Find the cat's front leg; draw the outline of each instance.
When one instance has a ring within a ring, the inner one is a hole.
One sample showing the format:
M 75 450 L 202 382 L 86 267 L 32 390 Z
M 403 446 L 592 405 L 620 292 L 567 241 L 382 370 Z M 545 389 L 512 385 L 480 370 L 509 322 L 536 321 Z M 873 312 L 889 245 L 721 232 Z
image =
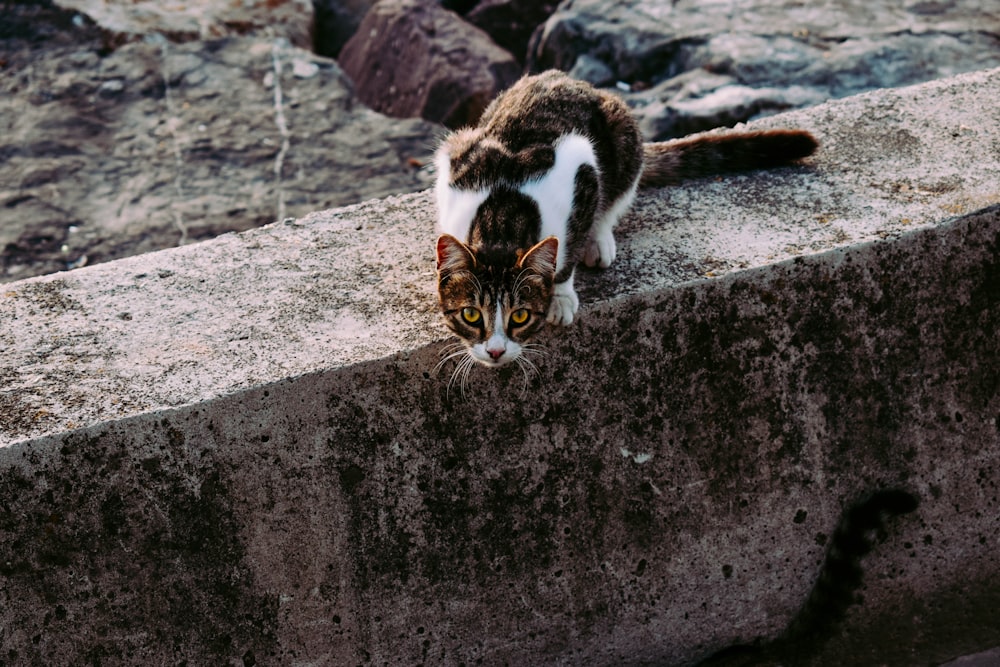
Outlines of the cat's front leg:
M 579 307 L 579 299 L 573 286 L 573 276 L 572 273 L 566 281 L 555 283 L 553 296 L 547 312 L 547 322 L 563 326 L 571 324 Z
M 584 264 L 589 267 L 597 267 L 605 269 L 611 266 L 616 256 L 616 244 L 613 231 L 618 221 L 626 212 L 634 201 L 638 185 L 638 176 L 626 193 L 619 197 L 601 217 L 595 221 L 590 231 L 583 258 Z
M 591 236 L 588 240 L 583 259 L 585 265 L 592 268 L 596 267 L 607 268 L 613 263 L 616 255 L 616 244 L 611 226 L 595 227 Z

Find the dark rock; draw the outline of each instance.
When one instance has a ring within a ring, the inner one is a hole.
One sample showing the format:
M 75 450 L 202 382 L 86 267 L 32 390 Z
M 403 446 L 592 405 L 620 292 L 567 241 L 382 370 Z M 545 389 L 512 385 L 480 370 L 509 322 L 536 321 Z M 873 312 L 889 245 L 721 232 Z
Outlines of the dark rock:
M 479 0 L 441 0 L 440 4 L 444 8 L 462 15 L 466 14 L 474 8 L 479 2 Z
M 615 73 L 609 66 L 602 61 L 586 53 L 578 57 L 569 73 L 569 75 L 577 79 L 583 80 L 596 86 L 608 86 L 613 84 L 615 80 Z
M 314 49 L 317 53 L 330 57 L 337 57 L 344 46 L 356 31 L 364 17 L 374 4 L 376 0 L 313 0 L 314 12 Z
M 522 63 L 526 60 L 529 41 L 533 33 L 555 10 L 557 2 L 539 2 L 535 0 L 482 0 L 465 15 L 466 20 L 480 28 L 490 35 L 494 42 L 511 53 Z
M 495 45 L 487 34 L 431 0 L 382 0 L 371 9 L 355 34 L 342 50 L 339 61 L 347 74 L 354 80 L 359 98 L 374 109 L 392 116 L 403 117 L 419 116 L 453 128 L 473 123 L 497 93 L 515 81 L 521 75 L 521 68 L 510 53 Z
M 46 0 L 26 0 L 15 4 L 5 2 L 2 9 L 3 19 L 0 23 L 0 42 L 4 61 L 0 67 L 7 68 L 15 64 L 11 60 L 11 56 L 30 48 L 49 47 L 60 47 L 89 40 L 99 44 L 101 32 L 92 22 L 76 12 L 58 7 Z
M 553 66 L 605 85 L 621 80 L 637 91 L 627 96 L 653 140 L 753 118 L 877 88 L 901 86 L 1000 65 L 1000 17 L 976 0 L 911 4 L 905 8 L 885 0 L 860 5 L 849 3 L 811 5 L 791 0 L 780 2 L 733 0 L 708 5 L 684 0 L 674 3 L 634 0 L 612 3 L 601 0 L 577 0 L 563 5 L 534 36 L 527 65 L 534 72 Z

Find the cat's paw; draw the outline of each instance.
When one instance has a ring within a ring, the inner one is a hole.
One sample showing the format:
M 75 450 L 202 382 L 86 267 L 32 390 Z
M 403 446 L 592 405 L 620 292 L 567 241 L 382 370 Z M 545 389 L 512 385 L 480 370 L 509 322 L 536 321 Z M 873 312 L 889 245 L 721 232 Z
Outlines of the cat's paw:
M 594 267 L 607 268 L 613 263 L 616 255 L 616 244 L 613 234 L 610 230 L 605 233 L 600 233 L 596 235 L 588 240 L 583 260 L 585 265 L 592 268 Z
M 572 285 L 565 287 L 568 283 L 556 284 L 555 292 L 549 306 L 546 319 L 549 323 L 564 326 L 571 324 L 579 307 L 579 299 Z

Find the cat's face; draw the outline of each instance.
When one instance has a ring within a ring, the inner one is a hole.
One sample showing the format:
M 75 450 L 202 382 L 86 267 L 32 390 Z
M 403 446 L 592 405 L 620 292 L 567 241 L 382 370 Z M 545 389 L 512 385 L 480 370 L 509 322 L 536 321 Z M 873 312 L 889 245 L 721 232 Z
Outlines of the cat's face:
M 486 366 L 498 367 L 515 360 L 523 354 L 532 338 L 543 328 L 548 307 L 552 297 L 558 246 L 556 237 L 548 238 L 529 249 L 506 252 L 474 250 L 446 233 L 437 240 L 438 289 L 441 309 L 447 326 L 463 341 L 471 357 Z

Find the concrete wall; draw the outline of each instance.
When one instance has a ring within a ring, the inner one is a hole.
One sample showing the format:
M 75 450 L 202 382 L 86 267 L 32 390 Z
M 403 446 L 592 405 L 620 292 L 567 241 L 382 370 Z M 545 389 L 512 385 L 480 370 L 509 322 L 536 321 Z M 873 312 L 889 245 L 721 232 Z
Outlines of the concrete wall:
M 475 369 L 464 393 L 448 385 L 452 365 L 434 368 L 449 342 L 434 313 L 432 207 L 427 193 L 371 202 L 193 246 L 6 285 L 0 300 L 0 664 L 687 664 L 725 645 L 778 634 L 807 595 L 828 538 L 844 506 L 874 487 L 903 487 L 922 497 L 918 511 L 891 524 L 886 539 L 865 562 L 865 590 L 815 664 L 929 664 L 1000 643 L 1000 501 L 1000 109 L 1000 69 L 898 91 L 884 91 L 762 121 L 761 126 L 802 126 L 817 132 L 825 146 L 809 166 L 701 182 L 645 194 L 621 228 L 619 264 L 583 277 L 580 322 L 550 335 L 536 375 Z

